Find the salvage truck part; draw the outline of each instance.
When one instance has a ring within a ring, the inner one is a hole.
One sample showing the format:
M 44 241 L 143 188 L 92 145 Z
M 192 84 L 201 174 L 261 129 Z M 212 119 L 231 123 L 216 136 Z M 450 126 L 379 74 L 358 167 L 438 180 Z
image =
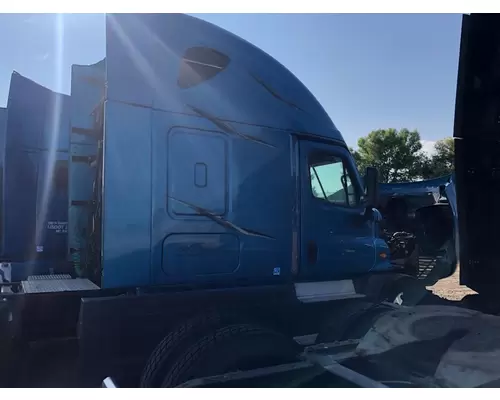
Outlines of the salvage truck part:
M 300 353 L 298 338 L 313 337 L 329 322 L 328 317 L 351 301 L 405 303 L 405 290 L 394 283 L 403 281 L 400 269 L 391 264 L 389 247 L 380 232 L 377 171 L 369 167 L 363 180 L 342 136 L 320 104 L 296 77 L 269 55 L 230 33 L 198 19 L 179 14 L 111 14 L 106 16 L 106 58 L 93 65 L 73 65 L 69 106 L 67 269 L 3 284 L 20 288 L 18 292 L 1 294 L 6 307 L 2 323 L 9 327 L 9 338 L 30 355 L 25 359 L 13 350 L 10 359 L 22 359 L 28 367 L 27 378 L 16 383 L 21 386 L 98 386 L 109 376 L 117 386 L 177 386 L 190 379 L 293 362 Z M 25 117 L 20 108 L 10 114 L 7 107 L 7 143 L 15 137 L 15 128 Z M 38 242 L 27 240 L 21 244 L 34 252 Z M 57 354 L 64 358 L 64 367 L 54 361 Z M 457 265 L 450 259 L 448 272 Z M 4 213 L 13 202 L 3 203 Z M 354 375 L 340 367 L 341 374 Z
M 497 338 L 500 333 L 500 317 L 488 315 L 458 307 L 428 306 L 410 307 L 389 307 L 384 310 L 380 309 L 376 317 L 368 312 L 347 324 L 346 329 L 353 330 L 355 325 L 364 332 L 358 340 L 351 339 L 322 343 L 306 347 L 297 361 L 274 366 L 196 378 L 183 383 L 178 387 L 293 387 L 297 388 L 318 387 L 350 387 L 381 388 L 385 387 L 408 388 L 430 387 L 443 388 L 498 387 L 500 380 L 500 365 L 495 354 L 498 350 Z M 117 385 L 107 378 L 102 386 L 109 388 Z

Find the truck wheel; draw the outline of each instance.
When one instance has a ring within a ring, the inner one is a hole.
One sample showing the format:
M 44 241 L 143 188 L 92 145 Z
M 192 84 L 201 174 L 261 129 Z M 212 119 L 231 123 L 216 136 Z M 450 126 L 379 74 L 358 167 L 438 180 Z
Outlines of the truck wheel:
M 207 313 L 198 315 L 186 320 L 166 335 L 154 350 L 146 364 L 140 382 L 140 386 L 144 388 L 159 388 L 171 365 L 176 360 L 193 344 L 208 333 L 224 325 L 240 322 L 242 318 L 230 313 L 219 313 L 212 311 Z
M 248 324 L 236 324 L 220 328 L 207 335 L 189 348 L 172 366 L 162 383 L 162 388 L 175 387 L 192 379 L 222 374 L 230 372 L 259 368 L 296 361 L 301 348 L 294 340 L 274 331 Z

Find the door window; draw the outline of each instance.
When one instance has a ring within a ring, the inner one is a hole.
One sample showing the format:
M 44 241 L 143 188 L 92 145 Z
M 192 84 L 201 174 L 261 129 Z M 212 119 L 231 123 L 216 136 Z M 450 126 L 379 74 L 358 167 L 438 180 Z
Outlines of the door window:
M 312 193 L 314 197 L 336 205 L 347 206 L 356 206 L 359 202 L 359 198 L 352 182 L 352 178 L 350 172 L 342 158 L 330 155 L 316 155 L 310 158 L 309 169 Z

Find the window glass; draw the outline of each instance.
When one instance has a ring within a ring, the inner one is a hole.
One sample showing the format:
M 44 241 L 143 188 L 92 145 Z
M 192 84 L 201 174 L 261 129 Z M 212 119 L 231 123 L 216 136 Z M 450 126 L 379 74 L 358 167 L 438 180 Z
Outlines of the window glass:
M 221 72 L 226 68 L 230 61 L 228 56 L 210 48 L 202 47 L 193 47 L 187 49 L 182 59 L 178 79 L 178 85 L 183 89 L 190 88 L 212 78 Z
M 341 158 L 330 156 L 323 156 L 321 157 L 316 157 L 309 167 L 310 172 L 311 186 L 312 192 L 315 197 L 337 205 L 352 206 L 356 205 L 358 201 L 356 192 L 349 172 Z

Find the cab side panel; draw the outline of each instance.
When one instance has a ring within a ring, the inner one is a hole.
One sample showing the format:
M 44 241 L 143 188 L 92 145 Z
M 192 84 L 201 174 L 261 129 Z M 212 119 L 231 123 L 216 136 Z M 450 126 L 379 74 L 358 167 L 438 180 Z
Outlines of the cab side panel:
M 285 277 L 290 273 L 292 220 L 294 199 L 294 181 L 292 175 L 290 152 L 290 137 L 286 132 L 232 123 L 233 128 L 239 134 L 231 134 L 221 131 L 210 120 L 155 111 L 153 130 L 153 164 L 152 270 L 154 283 L 190 282 L 194 280 L 254 279 L 275 281 Z M 266 141 L 257 141 L 252 138 L 265 138 Z

